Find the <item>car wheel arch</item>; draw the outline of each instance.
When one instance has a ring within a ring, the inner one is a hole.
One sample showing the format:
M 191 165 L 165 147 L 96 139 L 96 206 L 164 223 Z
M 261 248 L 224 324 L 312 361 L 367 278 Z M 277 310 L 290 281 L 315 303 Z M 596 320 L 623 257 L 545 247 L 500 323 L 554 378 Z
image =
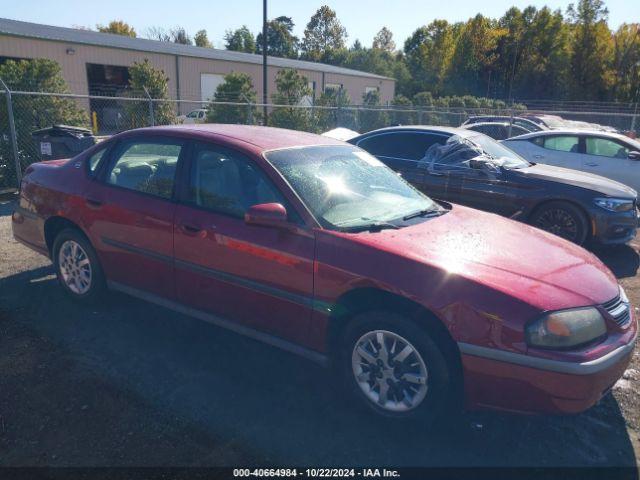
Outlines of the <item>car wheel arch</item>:
M 330 358 L 334 358 L 342 337 L 342 333 L 349 322 L 355 315 L 368 311 L 379 310 L 387 310 L 402 314 L 417 324 L 426 327 L 429 332 L 437 341 L 447 359 L 452 365 L 452 369 L 456 374 L 460 389 L 462 385 L 462 363 L 460 351 L 456 342 L 443 322 L 431 311 L 421 304 L 402 296 L 382 289 L 370 287 L 359 287 L 344 293 L 333 306 L 327 333 L 327 348 Z
M 88 236 L 78 224 L 65 217 L 59 216 L 50 216 L 44 223 L 44 232 L 45 242 L 50 255 L 51 257 L 56 236 L 64 230 L 70 228 L 78 231 L 91 243 Z

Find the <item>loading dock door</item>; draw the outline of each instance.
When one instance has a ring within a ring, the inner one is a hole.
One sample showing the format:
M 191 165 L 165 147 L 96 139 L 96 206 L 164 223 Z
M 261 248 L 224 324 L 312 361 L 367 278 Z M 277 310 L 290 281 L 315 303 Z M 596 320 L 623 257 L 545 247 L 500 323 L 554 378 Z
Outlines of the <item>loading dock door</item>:
M 219 85 L 224 82 L 224 75 L 219 74 L 201 73 L 201 99 L 204 103 L 208 101 L 214 97 L 216 90 Z

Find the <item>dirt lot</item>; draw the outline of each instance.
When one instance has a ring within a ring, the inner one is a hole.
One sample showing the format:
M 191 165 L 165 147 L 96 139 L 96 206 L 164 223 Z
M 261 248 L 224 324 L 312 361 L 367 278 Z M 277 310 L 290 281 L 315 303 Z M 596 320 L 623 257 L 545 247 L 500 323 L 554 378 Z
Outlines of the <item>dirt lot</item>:
M 383 426 L 351 410 L 331 389 L 324 370 L 299 358 L 161 308 L 113 293 L 108 304 L 99 308 L 81 307 L 66 300 L 55 284 L 49 261 L 14 242 L 10 230 L 11 203 L 0 200 L 0 465 L 9 466 L 243 466 L 247 465 L 488 466 L 636 466 L 640 458 L 640 354 L 637 350 L 632 365 L 610 395 L 588 412 L 572 417 L 528 417 L 489 413 L 468 413 L 453 419 L 447 428 L 426 433 L 419 425 L 411 428 Z M 640 304 L 639 243 L 596 252 L 617 274 L 635 305 Z

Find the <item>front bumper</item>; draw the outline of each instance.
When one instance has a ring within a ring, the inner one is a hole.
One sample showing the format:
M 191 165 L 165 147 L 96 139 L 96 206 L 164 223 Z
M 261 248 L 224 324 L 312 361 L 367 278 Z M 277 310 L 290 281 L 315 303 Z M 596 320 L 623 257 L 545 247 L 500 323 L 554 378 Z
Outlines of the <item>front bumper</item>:
M 596 404 L 610 389 L 623 374 L 632 357 L 637 337 L 637 326 L 633 325 L 624 336 L 627 341 L 598 358 L 583 362 L 572 362 L 553 360 L 460 343 L 465 380 L 465 392 L 467 409 L 489 408 L 524 413 L 569 414 L 581 412 Z
M 625 243 L 633 239 L 636 235 L 636 231 L 639 223 L 638 212 L 636 209 L 626 212 L 610 212 L 595 206 L 591 212 L 591 221 L 592 237 L 598 242 L 604 244 L 620 244 Z

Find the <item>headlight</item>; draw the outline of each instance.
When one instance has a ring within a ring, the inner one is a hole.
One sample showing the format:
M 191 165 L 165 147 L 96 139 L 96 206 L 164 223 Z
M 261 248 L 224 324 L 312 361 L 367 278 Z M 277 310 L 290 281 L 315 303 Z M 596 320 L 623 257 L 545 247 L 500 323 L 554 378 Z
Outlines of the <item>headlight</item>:
M 575 347 L 589 343 L 605 335 L 606 331 L 605 322 L 598 310 L 592 307 L 587 307 L 561 311 L 552 312 L 526 325 L 525 333 L 527 344 L 534 347 L 563 349 Z
M 634 208 L 634 204 L 633 200 L 626 199 L 608 198 L 597 198 L 593 200 L 595 204 L 603 209 L 615 212 L 624 212 L 632 210 Z

